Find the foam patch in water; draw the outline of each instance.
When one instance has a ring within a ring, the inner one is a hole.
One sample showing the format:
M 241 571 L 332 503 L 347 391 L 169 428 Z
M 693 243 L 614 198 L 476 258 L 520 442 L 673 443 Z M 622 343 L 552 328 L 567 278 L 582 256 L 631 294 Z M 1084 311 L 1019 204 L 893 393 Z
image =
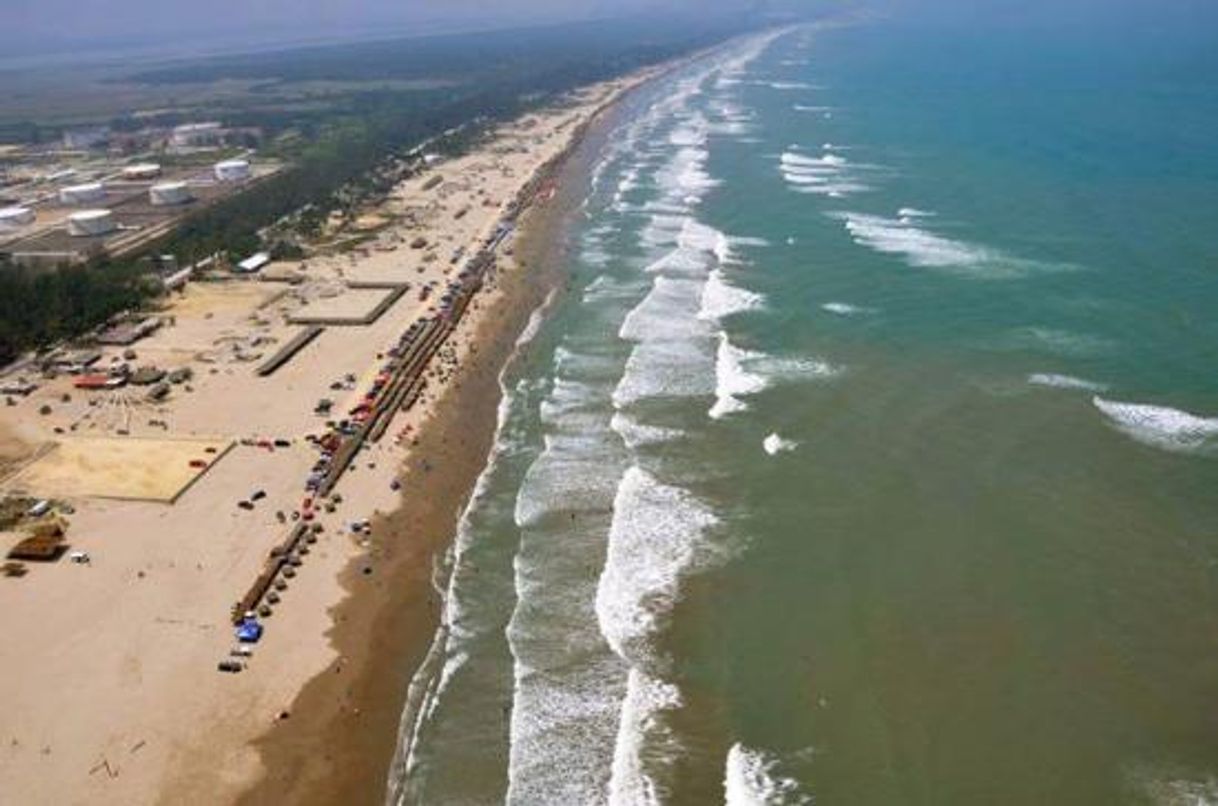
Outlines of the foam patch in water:
M 787 150 L 779 159 L 779 171 L 790 188 L 799 192 L 838 197 L 870 189 L 861 179 L 862 174 L 869 170 L 870 166 L 856 165 L 836 153 L 827 152 L 817 158 Z
M 684 436 L 684 432 L 676 429 L 666 428 L 645 424 L 623 412 L 616 412 L 612 418 L 610 426 L 622 439 L 625 444 L 632 450 L 646 446 L 660 444 L 673 441 Z
M 994 279 L 1007 279 L 1020 277 L 1036 271 L 1060 270 L 1065 266 L 1056 266 L 1012 257 L 999 250 L 945 237 L 918 226 L 916 216 L 894 219 L 881 216 L 857 213 L 836 214 L 856 243 L 877 252 L 899 256 L 910 266 L 950 271 L 975 278 Z
M 730 749 L 726 762 L 724 786 L 726 806 L 809 806 L 814 803 L 814 799 L 801 791 L 799 783 L 793 779 L 783 776 L 778 772 L 779 760 L 771 754 L 749 748 L 737 743 Z
M 842 302 L 829 302 L 821 306 L 824 311 L 840 316 L 847 317 L 865 315 L 873 312 L 873 309 L 854 305 Z
M 1218 445 L 1218 418 L 1206 418 L 1176 409 L 1156 405 L 1116 402 L 1096 396 L 1092 401 L 1117 429 L 1143 444 L 1174 452 L 1189 453 L 1211 453 Z
M 1106 391 L 1108 387 L 1104 384 L 1099 383 L 1072 376 L 1052 373 L 1035 373 L 1028 376 L 1028 384 L 1049 388 L 1098 392 Z
M 791 452 L 798 448 L 798 443 L 790 440 L 784 439 L 776 433 L 771 433 L 763 442 L 763 448 L 768 455 L 775 456 L 781 453 Z

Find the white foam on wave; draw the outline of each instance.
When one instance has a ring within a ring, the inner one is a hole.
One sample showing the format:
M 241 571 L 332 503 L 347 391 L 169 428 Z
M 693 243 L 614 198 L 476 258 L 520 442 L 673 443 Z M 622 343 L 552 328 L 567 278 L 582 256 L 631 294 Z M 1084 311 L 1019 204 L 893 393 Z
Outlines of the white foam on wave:
M 667 165 L 658 172 L 657 178 L 666 200 L 685 203 L 689 200 L 698 200 L 710 190 L 718 186 L 719 182 L 708 174 L 705 168 L 710 153 L 702 147 L 690 147 L 680 148 Z
M 773 81 L 766 85 L 772 89 L 783 91 L 806 91 L 820 89 L 817 86 L 806 82 L 782 81 Z
M 613 404 L 620 409 L 648 398 L 669 397 L 699 397 L 714 392 L 710 372 L 712 359 L 702 340 L 692 341 L 649 340 L 638 343 L 632 351 L 622 377 L 613 394 Z
M 1211 773 L 1174 766 L 1158 769 L 1152 768 L 1148 765 L 1137 765 L 1128 774 L 1134 789 L 1141 790 L 1149 804 L 1156 806 L 1218 806 L 1218 778 Z
M 628 341 L 642 341 L 652 339 L 667 339 L 671 340 L 702 337 L 709 335 L 706 325 L 697 318 L 699 303 L 705 284 L 699 280 L 672 277 L 660 274 L 655 277 L 651 291 L 626 317 L 619 331 L 619 337 Z
M 523 528 L 537 525 L 542 519 L 552 514 L 596 509 L 600 502 L 611 493 L 614 479 L 606 473 L 616 454 L 611 444 L 600 433 L 593 432 L 586 434 L 549 434 L 544 437 L 545 449 L 527 471 L 516 501 L 514 517 L 516 525 Z
M 680 707 L 682 703 L 679 688 L 632 668 L 629 674 L 626 695 L 623 702 L 608 791 L 608 803 L 612 806 L 646 806 L 663 803 L 665 793 L 650 768 L 679 757 L 682 749 L 675 737 L 663 724 L 663 715 Z
M 1173 408 L 1154 405 L 1111 401 L 1096 395 L 1092 402 L 1117 429 L 1141 443 L 1165 450 L 1183 453 L 1212 453 L 1218 446 L 1218 418 L 1206 418 Z
M 651 217 L 640 233 L 640 241 L 644 246 L 651 247 L 674 246 L 689 217 L 680 212 L 670 211 L 657 211 Z
M 520 348 L 525 347 L 533 341 L 539 333 L 545 321 L 547 315 L 556 297 L 557 289 L 551 291 L 541 305 L 536 308 L 531 314 L 528 322 L 518 338 L 515 347 Z
M 655 445 L 673 441 L 683 437 L 685 433 L 677 429 L 666 428 L 642 423 L 637 419 L 624 412 L 618 411 L 613 416 L 610 426 L 620 436 L 627 447 L 633 450 L 646 446 Z
M 819 113 L 826 113 L 832 111 L 832 107 L 820 105 L 809 105 L 795 104 L 792 108 L 796 111 L 802 112 Z
M 549 395 L 539 404 L 539 412 L 542 422 L 552 426 L 561 424 L 562 420 L 577 416 L 586 416 L 589 411 L 594 409 L 601 400 L 596 388 L 584 381 L 570 378 L 558 377 L 553 380 Z
M 734 314 L 764 308 L 765 300 L 762 295 L 738 287 L 727 282 L 722 270 L 716 268 L 710 275 L 702 289 L 701 302 L 698 318 L 704 320 L 721 320 Z
M 634 281 L 617 279 L 609 275 L 599 275 L 583 290 L 582 300 L 585 304 L 613 300 L 629 299 L 638 292 L 638 284 Z
M 873 312 L 873 309 L 842 302 L 831 302 L 821 305 L 822 310 L 840 316 L 847 317 L 865 315 Z
M 775 456 L 781 453 L 794 451 L 798 447 L 798 443 L 791 440 L 784 439 L 776 433 L 772 433 L 763 440 L 763 448 L 768 455 Z
M 726 760 L 724 785 L 726 806 L 810 806 L 814 801 L 813 797 L 802 792 L 799 783 L 793 779 L 783 776 L 778 772 L 779 760 L 771 754 L 749 748 L 737 743 L 730 749 Z
M 606 561 L 597 589 L 596 610 L 601 631 L 611 648 L 635 667 L 652 668 L 657 661 L 653 639 L 676 602 L 683 575 L 714 560 L 718 555 L 706 532 L 719 522 L 714 512 L 683 489 L 667 485 L 636 465 L 623 474 L 615 498 Z
M 1102 392 L 1107 390 L 1107 385 L 1068 375 L 1052 373 L 1035 373 L 1028 376 L 1027 382 L 1031 385 L 1059 389 L 1076 390 L 1096 392 Z
M 721 332 L 715 367 L 716 377 L 716 401 L 707 414 L 713 419 L 720 419 L 728 415 L 748 409 L 747 404 L 742 398 L 764 390 L 768 384 L 765 376 L 749 370 L 747 366 L 748 362 L 766 358 L 764 354 L 746 350 L 732 345 L 726 334 Z
M 724 252 L 726 236 L 722 232 L 715 228 L 700 222 L 693 218 L 685 219 L 677 240 L 678 246 L 682 249 L 710 254 L 719 259 Z
M 934 233 L 917 225 L 915 216 L 896 219 L 861 213 L 841 213 L 834 216 L 840 220 L 856 243 L 877 252 L 900 256 L 909 266 L 951 271 L 976 278 L 1001 279 L 1024 276 L 1032 271 L 1051 269 L 1049 265 L 1011 257 L 999 250 L 948 238 Z
M 856 165 L 833 151 L 828 151 L 817 157 L 810 156 L 791 150 L 782 154 L 779 159 L 779 171 L 790 188 L 799 192 L 838 197 L 869 190 L 869 186 L 861 180 L 861 174 L 870 170 L 870 166 Z
M 1112 346 L 1110 342 L 1100 337 L 1054 328 L 1031 326 L 1010 331 L 1006 344 L 1015 348 L 1047 351 L 1054 354 L 1068 356 L 1093 356 L 1107 352 Z

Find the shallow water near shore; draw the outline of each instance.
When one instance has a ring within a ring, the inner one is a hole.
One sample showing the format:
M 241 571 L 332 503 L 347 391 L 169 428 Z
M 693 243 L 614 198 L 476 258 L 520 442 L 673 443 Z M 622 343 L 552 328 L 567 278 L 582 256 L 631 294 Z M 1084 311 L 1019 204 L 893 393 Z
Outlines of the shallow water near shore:
M 883 21 L 844 28 L 805 28 L 742 40 L 646 87 L 623 102 L 567 192 L 578 198 L 553 255 L 570 278 L 503 376 L 497 441 L 455 537 L 445 587 L 444 630 L 391 787 L 399 803 L 1196 803 L 1218 799 L 1218 738 L 1210 713 L 1218 697 L 1218 319 L 1218 247 L 1203 233 L 1218 214 L 1213 134 L 1218 128 L 1213 62 L 1060 37 L 1037 46 L 1071 71 L 1024 69 L 1022 48 Z

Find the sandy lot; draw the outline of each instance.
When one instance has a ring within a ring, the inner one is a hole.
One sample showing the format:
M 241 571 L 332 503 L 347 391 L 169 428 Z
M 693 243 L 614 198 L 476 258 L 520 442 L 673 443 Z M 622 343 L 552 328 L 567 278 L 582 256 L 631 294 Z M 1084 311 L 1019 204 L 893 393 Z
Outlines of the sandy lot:
M 168 439 L 93 438 L 75 438 L 55 444 L 52 448 L 13 477 L 8 484 L 9 489 L 26 493 L 37 498 L 106 498 L 172 502 L 192 483 L 222 457 L 232 445 L 231 441 Z

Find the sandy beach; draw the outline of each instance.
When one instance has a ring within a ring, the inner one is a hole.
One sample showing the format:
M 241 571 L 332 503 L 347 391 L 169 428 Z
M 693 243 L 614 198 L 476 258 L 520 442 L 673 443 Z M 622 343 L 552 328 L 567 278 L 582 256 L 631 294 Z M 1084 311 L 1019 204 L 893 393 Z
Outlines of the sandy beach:
M 190 373 L 159 400 L 138 386 L 98 391 L 77 389 L 72 375 L 36 380 L 40 388 L 3 409 L 0 421 L 0 493 L 53 499 L 71 523 L 65 540 L 89 562 L 30 563 L 24 577 L 0 579 L 0 622 L 4 630 L 0 788 L 11 803 L 297 802 L 381 802 L 408 683 L 436 630 L 438 601 L 431 581 L 493 434 L 499 375 L 530 315 L 554 286 L 556 275 L 536 268 L 563 192 L 557 185 L 534 187 L 533 206 L 499 248 L 498 262 L 426 370 L 427 388 L 410 410 L 394 413 L 385 440 L 364 446 L 313 523 L 318 531 L 265 621 L 266 633 L 239 675 L 216 671 L 235 645 L 230 614 L 302 510 L 303 488 L 318 455 L 307 437 L 325 431 L 324 400 L 337 417 L 358 407 L 390 349 L 414 322 L 439 312 L 438 300 L 466 257 L 495 236 L 517 197 L 543 169 L 553 169 L 580 140 L 590 122 L 659 69 L 586 88 L 565 102 L 501 127 L 481 146 L 402 184 L 378 213 L 386 226 L 353 248 L 269 268 L 263 278 L 200 279 L 166 301 L 163 328 L 131 348 L 104 347 L 94 368 L 128 362 Z M 323 332 L 268 378 L 256 371 L 312 317 L 329 321 Z M 379 302 L 403 284 L 406 292 L 376 316 Z M 7 552 L 22 535 L 0 532 L 0 550 Z

